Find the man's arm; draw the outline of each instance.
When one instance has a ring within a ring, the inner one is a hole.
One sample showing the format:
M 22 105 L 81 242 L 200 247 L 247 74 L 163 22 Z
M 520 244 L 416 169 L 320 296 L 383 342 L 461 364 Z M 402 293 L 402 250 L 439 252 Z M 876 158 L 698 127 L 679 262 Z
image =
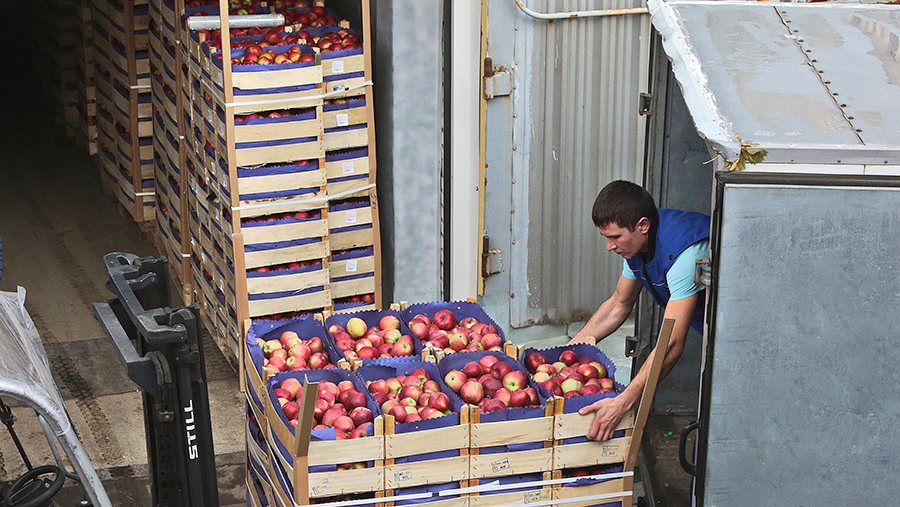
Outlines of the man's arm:
M 650 354 L 638 373 L 624 391 L 614 398 L 607 398 L 582 408 L 579 413 L 583 415 L 594 412 L 595 416 L 587 435 L 588 439 L 603 441 L 609 440 L 626 412 L 638 402 L 644 390 L 649 374 L 649 370 L 656 353 L 656 348 Z M 691 319 L 699 296 L 695 294 L 684 299 L 671 301 L 667 305 L 664 313 L 665 317 L 675 319 L 675 324 L 669 342 L 667 352 L 662 364 L 660 381 L 671 371 L 679 359 L 684 349 L 685 339 L 690 327 Z
M 621 326 L 629 316 L 641 290 L 642 286 L 638 280 L 632 280 L 620 275 L 616 288 L 612 296 L 604 302 L 592 316 L 584 327 L 567 344 L 585 343 L 587 337 L 594 337 L 599 341 L 605 338 Z

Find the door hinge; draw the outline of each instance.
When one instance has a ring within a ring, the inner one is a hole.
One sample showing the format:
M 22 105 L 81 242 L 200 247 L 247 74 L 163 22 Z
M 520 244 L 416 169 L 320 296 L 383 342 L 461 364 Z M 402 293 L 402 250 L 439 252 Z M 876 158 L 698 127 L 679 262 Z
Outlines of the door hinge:
M 639 96 L 639 115 L 644 115 L 648 116 L 652 115 L 652 103 L 653 97 L 650 93 L 642 92 Z
M 482 241 L 481 275 L 485 279 L 502 271 L 502 259 L 500 258 L 501 250 L 495 248 L 491 249 L 489 243 L 489 237 L 484 235 Z M 497 263 L 492 262 L 492 257 L 497 257 Z M 496 263 L 496 267 L 492 265 Z
M 483 69 L 483 93 L 486 100 L 499 96 L 507 96 L 511 94 L 513 84 L 512 79 L 511 72 L 507 69 L 503 67 L 494 68 L 491 57 L 484 58 Z
M 712 280 L 710 258 L 702 258 L 695 261 L 694 284 L 700 285 L 709 286 Z

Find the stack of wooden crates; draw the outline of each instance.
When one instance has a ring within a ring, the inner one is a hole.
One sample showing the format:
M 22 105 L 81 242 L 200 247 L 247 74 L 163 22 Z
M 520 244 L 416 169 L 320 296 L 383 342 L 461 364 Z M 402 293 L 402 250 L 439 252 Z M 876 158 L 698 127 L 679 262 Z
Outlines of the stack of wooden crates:
M 375 188 L 374 115 L 372 105 L 368 5 L 363 1 L 355 17 L 359 20 L 364 49 L 318 54 L 307 45 L 302 51 L 316 56 L 312 63 L 263 66 L 221 65 L 242 49 L 216 49 L 205 43 L 206 33 L 188 30 L 184 19 L 197 13 L 219 14 L 219 6 L 187 8 L 182 19 L 180 44 L 182 77 L 179 89 L 181 108 L 179 119 L 184 153 L 182 171 L 187 223 L 182 236 L 190 247 L 183 252 L 191 267 L 192 299 L 198 303 L 219 346 L 236 359 L 246 327 L 253 318 L 283 318 L 329 310 L 375 308 L 380 302 L 379 234 Z
M 97 100 L 98 148 L 104 186 L 122 205 L 137 222 L 148 222 L 154 219 L 156 206 L 153 164 L 152 127 L 152 108 L 150 90 L 149 47 L 149 7 L 146 0 L 93 0 L 91 7 Z

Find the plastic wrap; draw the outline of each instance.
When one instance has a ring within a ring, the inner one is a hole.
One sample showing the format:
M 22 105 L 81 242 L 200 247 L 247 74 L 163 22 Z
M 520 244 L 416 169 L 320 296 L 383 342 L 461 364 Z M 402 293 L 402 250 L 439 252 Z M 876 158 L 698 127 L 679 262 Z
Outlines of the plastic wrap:
M 0 292 L 0 359 L 0 383 L 21 384 L 21 392 L 30 398 L 46 398 L 62 414 L 66 414 L 66 408 L 58 388 L 52 376 L 47 355 L 35 326 L 24 306 L 26 291 L 20 286 L 17 293 Z M 68 417 L 61 420 L 50 421 L 58 435 L 69 431 L 70 425 Z

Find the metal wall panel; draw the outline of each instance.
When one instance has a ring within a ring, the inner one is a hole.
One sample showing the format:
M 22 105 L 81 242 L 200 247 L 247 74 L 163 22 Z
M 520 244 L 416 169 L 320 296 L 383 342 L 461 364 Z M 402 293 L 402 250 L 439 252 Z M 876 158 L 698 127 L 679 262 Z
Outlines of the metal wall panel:
M 443 290 L 443 250 L 444 84 L 444 0 L 389 0 L 373 2 L 375 55 L 374 61 L 378 167 L 378 185 L 382 230 L 385 301 L 430 301 L 442 299 Z
M 488 234 L 508 220 L 511 235 L 508 250 L 509 294 L 498 294 L 505 288 L 490 284 L 486 288 L 499 292 L 490 300 L 500 304 L 503 296 L 509 303 L 509 325 L 518 328 L 540 324 L 562 324 L 586 319 L 613 290 L 621 268 L 622 259 L 605 251 L 605 242 L 590 221 L 590 208 L 599 189 L 614 178 L 641 182 L 643 170 L 645 120 L 637 114 L 639 93 L 646 90 L 649 65 L 649 16 L 639 15 L 548 21 L 535 20 L 516 10 L 512 15 L 513 24 L 500 25 L 491 10 L 490 32 L 493 43 L 501 42 L 506 32 L 514 34 L 515 53 L 510 64 L 514 77 L 511 145 L 493 136 L 489 110 L 488 150 L 502 160 L 503 153 L 511 153 L 511 218 L 488 216 Z M 529 7 L 544 12 L 597 9 L 596 1 L 541 1 L 530 2 Z M 604 4 L 604 8 L 638 7 L 641 2 L 620 0 Z M 488 190 L 491 186 L 494 167 L 488 172 Z M 513 1 L 503 3 L 515 9 Z

